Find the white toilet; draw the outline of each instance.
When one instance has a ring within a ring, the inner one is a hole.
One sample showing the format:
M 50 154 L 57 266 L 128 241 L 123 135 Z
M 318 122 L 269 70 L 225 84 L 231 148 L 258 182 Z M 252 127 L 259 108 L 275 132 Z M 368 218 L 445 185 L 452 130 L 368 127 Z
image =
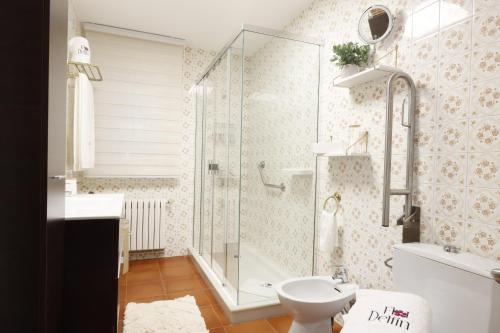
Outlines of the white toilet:
M 448 253 L 440 246 L 420 243 L 397 244 L 394 250 L 393 271 L 395 290 L 416 294 L 426 299 L 429 303 L 432 314 L 432 333 L 452 332 L 457 333 L 500 333 L 500 282 L 495 280 L 495 272 L 500 266 L 498 262 L 467 253 Z
M 289 331 L 291 333 L 331 333 L 331 318 L 341 311 L 344 306 L 355 296 L 355 288 L 351 286 L 347 288 L 341 285 L 341 280 L 335 280 L 328 276 L 314 276 L 286 280 L 280 283 L 275 286 L 279 299 L 283 307 L 293 316 L 294 320 Z

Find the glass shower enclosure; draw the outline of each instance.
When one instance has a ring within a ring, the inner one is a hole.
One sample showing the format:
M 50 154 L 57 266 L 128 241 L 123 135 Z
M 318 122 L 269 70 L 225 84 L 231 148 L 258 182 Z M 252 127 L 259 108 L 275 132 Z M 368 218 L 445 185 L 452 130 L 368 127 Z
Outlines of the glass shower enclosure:
M 287 278 L 311 275 L 313 271 L 314 251 L 316 172 L 316 160 L 311 150 L 311 143 L 317 142 L 319 73 L 320 65 L 320 44 L 317 40 L 257 27 L 244 26 L 241 32 L 223 48 L 192 90 L 196 111 L 196 156 L 193 231 L 193 252 L 201 258 L 211 274 L 215 277 L 234 304 L 238 305 L 272 301 L 276 299 L 273 284 Z

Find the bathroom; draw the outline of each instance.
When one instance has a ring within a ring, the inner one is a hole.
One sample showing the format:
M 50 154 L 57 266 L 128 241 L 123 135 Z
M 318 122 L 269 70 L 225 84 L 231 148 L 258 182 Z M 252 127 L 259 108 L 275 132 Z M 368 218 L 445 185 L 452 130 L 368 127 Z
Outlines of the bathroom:
M 33 0 L 5 5 L 7 29 L 14 30 L 7 44 L 15 51 L 2 53 L 5 62 L 20 70 L 6 72 L 11 83 L 1 108 L 19 110 L 1 113 L 6 135 L 4 174 L 22 174 L 23 181 L 9 176 L 2 192 L 6 228 L 2 259 L 12 291 L 4 290 L 10 306 L 0 317 L 8 332 L 400 332 L 499 332 L 500 276 L 500 3 L 496 0 L 394 0 L 375 2 L 358 0 L 188 1 L 44 0 L 41 7 Z M 22 311 L 22 299 L 31 299 L 41 305 Z M 28 100 L 24 76 L 36 83 Z M 15 20 L 31 21 L 15 33 Z M 479 315 L 481 319 L 447 322 L 447 318 L 469 318 Z M 21 270 L 17 262 L 31 263 Z

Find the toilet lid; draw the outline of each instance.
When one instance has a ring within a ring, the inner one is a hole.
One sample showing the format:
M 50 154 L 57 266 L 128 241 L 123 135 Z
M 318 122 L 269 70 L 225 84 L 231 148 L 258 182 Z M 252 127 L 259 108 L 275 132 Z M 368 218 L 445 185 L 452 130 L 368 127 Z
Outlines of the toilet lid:
M 500 264 L 492 260 L 469 253 L 464 252 L 462 253 L 452 253 L 444 251 L 442 246 L 422 243 L 407 243 L 403 244 L 398 244 L 393 247 L 398 250 L 412 253 L 419 256 L 445 264 L 454 267 L 491 279 L 493 279 L 492 270 L 500 268 Z

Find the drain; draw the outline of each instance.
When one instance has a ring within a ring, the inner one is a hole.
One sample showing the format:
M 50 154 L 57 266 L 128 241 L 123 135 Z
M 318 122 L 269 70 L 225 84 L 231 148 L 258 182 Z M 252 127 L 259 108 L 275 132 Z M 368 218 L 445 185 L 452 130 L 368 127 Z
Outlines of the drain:
M 264 283 L 260 286 L 267 288 L 271 288 L 272 287 L 272 283 L 266 282 Z

